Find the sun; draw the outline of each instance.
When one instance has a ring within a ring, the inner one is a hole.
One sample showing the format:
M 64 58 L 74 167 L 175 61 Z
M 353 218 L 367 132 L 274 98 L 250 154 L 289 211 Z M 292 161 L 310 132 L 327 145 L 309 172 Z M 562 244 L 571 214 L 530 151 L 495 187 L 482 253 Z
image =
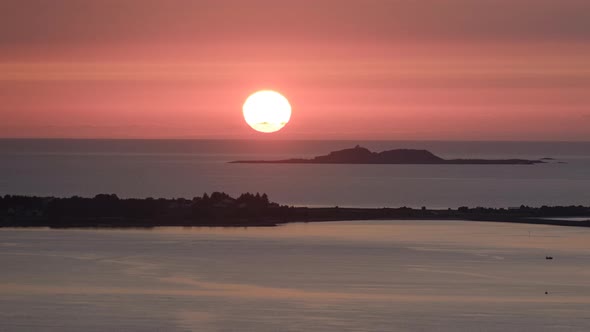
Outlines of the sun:
M 243 113 L 246 123 L 255 130 L 264 133 L 270 133 L 279 131 L 289 122 L 292 110 L 289 101 L 281 94 L 275 91 L 267 90 L 263 90 L 254 93 L 248 97 L 243 105 Z

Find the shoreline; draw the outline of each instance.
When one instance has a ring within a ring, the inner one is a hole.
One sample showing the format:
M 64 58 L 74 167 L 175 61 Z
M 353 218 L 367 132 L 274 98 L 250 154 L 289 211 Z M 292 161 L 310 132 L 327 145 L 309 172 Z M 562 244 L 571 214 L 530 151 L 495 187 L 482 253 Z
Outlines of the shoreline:
M 395 208 L 298 207 L 282 205 L 270 202 L 266 194 L 254 194 L 246 193 L 234 198 L 224 193 L 215 192 L 191 199 L 121 199 L 114 195 L 99 194 L 93 198 L 73 197 L 68 198 L 17 196 L 8 196 L 0 197 L 0 228 L 20 228 L 39 227 L 62 228 L 143 228 L 166 227 L 271 227 L 293 222 L 311 222 L 381 220 L 454 220 L 532 224 L 577 227 L 590 227 L 590 207 L 580 206 L 555 206 L 504 208 L 461 207 L 457 209 L 417 209 L 405 207 Z
M 500 219 L 496 220 L 449 218 L 448 219 L 436 218 L 429 219 L 425 218 L 400 218 L 370 219 L 333 219 L 311 220 L 297 220 L 284 222 L 282 221 L 263 223 L 211 223 L 188 224 L 182 223 L 179 224 L 173 223 L 162 225 L 158 224 L 146 225 L 121 225 L 99 224 L 75 225 L 67 226 L 35 224 L 17 225 L 13 224 L 9 225 L 0 225 L 0 230 L 39 229 L 58 230 L 62 229 L 66 230 L 70 229 L 87 230 L 101 230 L 118 229 L 123 230 L 130 229 L 147 230 L 172 227 L 173 228 L 267 228 L 271 228 L 294 223 L 316 223 L 339 222 L 348 222 L 357 221 L 361 222 L 380 221 L 389 221 L 393 222 L 398 221 L 457 221 L 474 222 L 497 223 L 539 225 L 569 227 L 581 227 L 585 228 L 590 227 L 590 216 L 586 221 L 567 221 L 556 219 L 518 219 L 508 220 Z

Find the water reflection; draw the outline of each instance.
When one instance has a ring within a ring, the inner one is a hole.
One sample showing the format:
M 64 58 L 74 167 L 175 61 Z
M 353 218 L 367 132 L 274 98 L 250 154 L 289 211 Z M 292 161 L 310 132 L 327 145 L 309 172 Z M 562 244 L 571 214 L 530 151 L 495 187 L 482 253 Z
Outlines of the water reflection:
M 590 230 L 549 226 L 451 221 L 376 221 L 299 224 L 291 224 L 273 228 L 172 228 L 145 230 L 0 230 L 0 263 L 3 267 L 0 277 L 0 330 L 54 329 L 62 331 L 123 329 L 128 330 L 246 330 L 261 331 L 290 330 L 375 330 L 438 330 L 442 331 L 473 330 L 485 326 L 491 331 L 502 331 L 507 328 L 541 330 L 564 329 L 585 330 L 589 327 L 584 313 L 590 302 Z M 556 258 L 550 261 L 544 259 L 549 254 Z

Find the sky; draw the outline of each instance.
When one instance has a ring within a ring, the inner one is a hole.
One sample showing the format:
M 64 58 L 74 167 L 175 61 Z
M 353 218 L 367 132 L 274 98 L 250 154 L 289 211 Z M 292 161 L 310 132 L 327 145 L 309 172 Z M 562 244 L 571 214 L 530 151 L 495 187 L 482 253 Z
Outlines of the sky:
M 590 141 L 590 0 L 360 0 L 249 0 L 1 0 L 0 5 L 0 137 L 69 138 L 208 138 L 417 140 L 459 140 Z M 280 132 L 265 135 L 251 130 L 242 117 L 242 104 L 252 92 L 268 88 L 283 93 L 293 105 L 292 121 Z

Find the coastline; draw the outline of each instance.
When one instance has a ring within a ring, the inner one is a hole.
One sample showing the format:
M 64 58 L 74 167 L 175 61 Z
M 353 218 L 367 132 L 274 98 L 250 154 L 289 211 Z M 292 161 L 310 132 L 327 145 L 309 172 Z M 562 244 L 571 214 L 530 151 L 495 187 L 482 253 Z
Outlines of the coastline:
M 532 224 L 577 227 L 590 227 L 590 207 L 580 206 L 555 206 L 504 208 L 461 207 L 457 209 L 417 209 L 405 207 L 395 208 L 298 207 L 281 205 L 269 201 L 266 194 L 243 194 L 236 199 L 226 194 L 216 192 L 191 199 L 120 199 L 115 195 L 98 195 L 93 198 L 72 197 L 66 198 L 18 196 L 8 196 L 0 197 L 0 228 L 48 227 L 53 228 L 142 228 L 165 227 L 271 227 L 293 222 L 317 222 L 355 220 L 455 220 Z

